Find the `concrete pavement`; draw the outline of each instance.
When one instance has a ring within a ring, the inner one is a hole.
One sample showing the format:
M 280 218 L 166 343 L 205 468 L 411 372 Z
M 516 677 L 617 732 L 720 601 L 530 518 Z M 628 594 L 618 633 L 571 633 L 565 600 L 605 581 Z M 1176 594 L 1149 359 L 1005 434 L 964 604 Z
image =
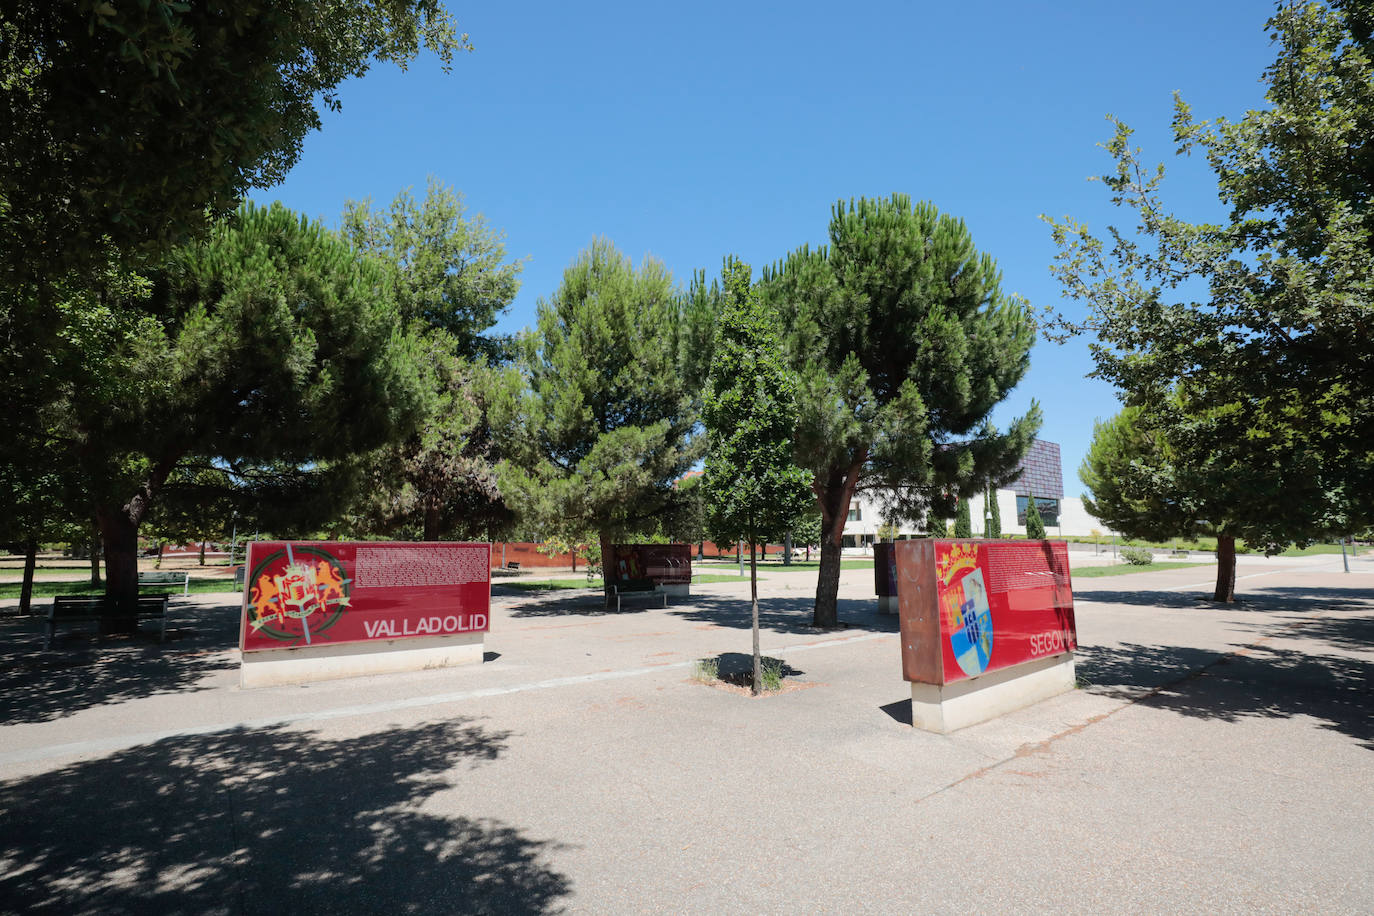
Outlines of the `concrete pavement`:
M 782 912 L 1366 912 L 1374 907 L 1373 757 L 1374 561 L 1362 557 L 1343 575 L 1339 556 L 1242 562 L 1238 608 L 1212 605 L 1208 567 L 1078 581 L 1081 690 L 947 737 L 910 729 L 894 619 L 875 614 L 871 570 L 845 571 L 838 631 L 808 627 L 814 573 L 771 570 L 762 587 L 763 651 L 786 661 L 793 689 L 757 700 L 692 680 L 695 659 L 749 651 L 747 582 L 697 586 L 689 603 L 605 614 L 592 594 L 525 595 L 497 589 L 483 666 L 250 691 L 236 687 L 237 606 L 213 595 L 178 602 L 168 643 L 69 637 L 44 654 L 33 621 L 0 620 L 0 912 L 478 912 L 673 913 L 691 910 Z

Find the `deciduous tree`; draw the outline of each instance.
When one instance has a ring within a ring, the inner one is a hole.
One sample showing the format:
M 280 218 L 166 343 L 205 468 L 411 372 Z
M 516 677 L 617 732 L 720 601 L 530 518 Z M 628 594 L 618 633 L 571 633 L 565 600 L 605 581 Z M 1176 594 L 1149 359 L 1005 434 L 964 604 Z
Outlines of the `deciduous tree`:
M 1267 550 L 1360 526 L 1374 507 L 1374 374 L 1374 349 L 1368 346 L 1374 319 L 1369 277 L 1374 276 L 1374 169 L 1369 168 L 1374 151 L 1374 9 L 1366 0 L 1280 3 L 1267 24 L 1278 53 L 1264 75 L 1268 105 L 1234 121 L 1197 122 L 1179 97 L 1173 123 L 1181 156 L 1200 150 L 1216 176 L 1220 203 L 1229 211 L 1225 221 L 1195 223 L 1177 217 L 1164 202 L 1164 167 L 1148 168 L 1120 120 L 1108 148 L 1115 169 L 1104 178 L 1114 204 L 1128 210 L 1136 225 L 1096 235 L 1074 220 L 1050 221 L 1060 250 L 1054 270 L 1069 295 L 1088 303 L 1087 320 L 1058 323 L 1061 333 L 1094 332 L 1095 374 L 1117 385 L 1136 425 L 1157 439 L 1174 473 L 1154 476 L 1159 498 L 1151 501 L 1136 479 L 1131 498 L 1139 504 L 1193 502 L 1206 505 L 1204 519 L 1252 532 Z M 1181 482 L 1209 488 L 1186 497 L 1176 487 Z M 1217 598 L 1228 601 L 1233 591 L 1219 580 Z
M 765 311 L 753 290 L 749 265 L 727 258 L 723 274 L 724 309 L 720 316 L 703 414 L 710 445 L 705 464 L 704 500 L 711 530 L 749 543 L 753 653 L 753 692 L 757 695 L 762 689 L 755 544 L 780 535 L 814 498 L 809 492 L 810 472 L 793 464 L 793 441 L 796 423 L 796 382 L 779 353 L 775 316 Z

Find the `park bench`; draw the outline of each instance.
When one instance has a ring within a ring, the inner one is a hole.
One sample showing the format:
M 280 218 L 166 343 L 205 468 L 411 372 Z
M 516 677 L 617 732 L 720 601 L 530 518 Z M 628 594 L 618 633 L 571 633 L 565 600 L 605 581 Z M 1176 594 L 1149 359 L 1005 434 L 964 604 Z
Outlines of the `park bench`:
M 57 596 L 50 607 L 45 623 L 44 649 L 50 648 L 58 623 L 97 622 L 103 618 L 126 618 L 133 616 L 136 620 L 151 619 L 160 622 L 159 642 L 165 639 L 166 623 L 169 595 L 139 596 L 132 615 L 126 610 L 115 606 L 108 598 L 101 596 Z
M 610 595 L 615 597 L 617 611 L 621 610 L 621 600 L 624 595 L 647 595 L 651 597 L 662 597 L 662 607 L 666 607 L 667 595 L 654 580 L 648 579 L 640 580 L 623 580 L 611 583 L 609 587 Z
M 179 585 L 183 587 L 183 596 L 189 595 L 189 572 L 183 571 L 150 571 L 138 573 L 138 583 L 141 590 L 144 586 L 173 587 Z

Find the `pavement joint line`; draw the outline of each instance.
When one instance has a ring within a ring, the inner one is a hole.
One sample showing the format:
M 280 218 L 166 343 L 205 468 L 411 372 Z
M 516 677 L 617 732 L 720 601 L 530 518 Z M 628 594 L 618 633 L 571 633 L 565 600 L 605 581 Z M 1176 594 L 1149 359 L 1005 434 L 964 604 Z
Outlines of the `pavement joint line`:
M 1204 588 L 1210 586 L 1215 586 L 1215 581 L 1210 581 L 1185 585 L 1161 588 L 1160 591 L 1179 591 L 1196 588 Z M 1235 581 L 1239 581 L 1289 572 L 1294 572 L 1291 568 L 1238 576 Z M 1320 572 L 1327 571 L 1327 567 L 1314 565 L 1311 569 L 1300 570 L 1304 572 Z
M 1278 625 L 1278 632 L 1268 633 L 1252 642 L 1220 654 L 1205 665 L 1186 673 L 1171 681 L 1156 686 L 1136 696 L 1124 697 L 1116 708 L 1093 716 L 1039 741 L 1022 744 L 1007 757 L 988 764 L 916 799 L 917 805 L 957 787 L 963 783 L 979 779 L 1013 761 L 1049 751 L 1056 742 L 1079 733 L 1128 709 L 1188 681 L 1207 676 L 1210 670 L 1235 658 L 1245 657 L 1288 630 L 1311 624 L 1316 620 L 1330 615 L 1319 612 L 1307 618 Z
M 91 755 L 112 752 L 171 739 L 201 736 L 237 730 L 249 731 L 422 708 L 450 703 L 627 678 L 689 667 L 697 663 L 696 659 L 686 661 L 577 675 L 506 686 L 483 688 L 395 700 L 379 703 L 353 705 L 296 714 L 252 719 L 42 746 L 19 751 L 0 753 L 0 766 L 34 762 L 58 757 Z M 767 651 L 772 655 L 781 655 L 796 651 L 830 647 L 895 635 L 888 633 L 854 635 Z

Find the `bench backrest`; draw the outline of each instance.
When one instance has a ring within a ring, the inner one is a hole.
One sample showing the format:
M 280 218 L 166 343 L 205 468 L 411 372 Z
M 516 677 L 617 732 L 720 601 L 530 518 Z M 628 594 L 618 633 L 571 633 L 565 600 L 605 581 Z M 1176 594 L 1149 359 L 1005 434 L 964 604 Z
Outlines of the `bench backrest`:
M 120 610 L 104 596 L 56 596 L 48 612 L 51 619 L 103 616 L 120 616 Z M 147 616 L 166 615 L 169 603 L 169 596 L 140 596 L 137 601 L 135 614 Z

